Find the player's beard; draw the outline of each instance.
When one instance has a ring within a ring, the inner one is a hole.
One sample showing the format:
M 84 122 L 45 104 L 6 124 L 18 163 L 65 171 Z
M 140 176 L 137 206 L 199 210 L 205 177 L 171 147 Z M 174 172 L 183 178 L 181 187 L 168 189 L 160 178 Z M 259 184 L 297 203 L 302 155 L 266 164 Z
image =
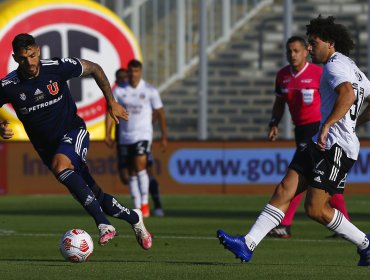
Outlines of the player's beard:
M 26 68 L 21 70 L 23 70 L 23 75 L 27 78 L 29 79 L 32 78 L 36 77 L 38 75 L 40 67 L 39 65 L 31 65 Z

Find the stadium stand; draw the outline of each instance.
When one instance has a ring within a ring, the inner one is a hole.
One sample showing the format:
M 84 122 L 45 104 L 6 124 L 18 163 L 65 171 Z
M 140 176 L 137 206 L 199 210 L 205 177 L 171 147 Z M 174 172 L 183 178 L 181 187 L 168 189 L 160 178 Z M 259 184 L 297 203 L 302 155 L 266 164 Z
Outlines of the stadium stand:
M 208 90 L 208 107 L 208 136 L 210 140 L 253 140 L 266 139 L 267 127 L 273 100 L 274 79 L 277 70 L 283 66 L 283 1 L 274 1 L 273 5 L 265 9 L 234 34 L 229 42 L 210 56 L 208 66 L 209 79 Z M 305 36 L 305 26 L 311 18 L 317 17 L 320 13 L 324 16 L 333 15 L 342 23 L 349 27 L 356 44 L 356 48 L 351 55 L 365 73 L 367 72 L 367 0 L 343 0 L 339 1 L 327 0 L 311 0 L 309 1 L 293 1 L 293 20 L 292 33 Z M 197 139 L 197 126 L 198 72 L 195 68 L 186 78 L 176 83 L 162 93 L 162 99 L 166 105 L 167 111 L 169 134 L 172 139 Z M 365 137 L 365 128 L 360 128 L 359 137 Z

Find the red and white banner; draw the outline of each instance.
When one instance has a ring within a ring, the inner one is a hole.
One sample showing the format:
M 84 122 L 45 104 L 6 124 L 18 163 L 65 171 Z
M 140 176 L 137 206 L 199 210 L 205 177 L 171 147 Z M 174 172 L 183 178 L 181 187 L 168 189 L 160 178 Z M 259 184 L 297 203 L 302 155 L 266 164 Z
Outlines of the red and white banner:
M 11 42 L 18 33 L 28 33 L 34 36 L 41 49 L 42 58 L 63 57 L 76 57 L 90 60 L 100 65 L 104 70 L 111 84 L 114 85 L 115 71 L 119 68 L 127 66 L 128 61 L 134 58 L 141 59 L 140 49 L 131 31 L 119 17 L 107 8 L 93 1 L 85 0 L 11 0 L 0 5 L 0 47 L 2 54 L 0 58 L 0 78 L 18 67 L 12 57 L 12 49 Z M 70 81 L 71 92 L 77 104 L 79 114 L 86 122 L 92 140 L 104 139 L 104 130 L 105 100 L 99 88 L 91 77 L 79 79 L 74 79 Z M 26 140 L 27 137 L 11 106 L 5 104 L 0 111 L 1 117 L 9 119 L 15 132 L 14 140 Z

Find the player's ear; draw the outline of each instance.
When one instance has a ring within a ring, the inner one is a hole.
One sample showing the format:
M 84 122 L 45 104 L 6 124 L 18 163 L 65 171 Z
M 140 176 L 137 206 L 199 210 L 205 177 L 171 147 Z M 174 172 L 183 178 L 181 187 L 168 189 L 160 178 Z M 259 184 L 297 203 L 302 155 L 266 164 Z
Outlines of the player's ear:
M 36 53 L 37 51 L 37 56 L 40 57 L 41 53 L 40 46 L 37 46 Z
M 13 56 L 14 61 L 18 63 L 17 56 L 14 54 L 12 54 L 12 58 Z

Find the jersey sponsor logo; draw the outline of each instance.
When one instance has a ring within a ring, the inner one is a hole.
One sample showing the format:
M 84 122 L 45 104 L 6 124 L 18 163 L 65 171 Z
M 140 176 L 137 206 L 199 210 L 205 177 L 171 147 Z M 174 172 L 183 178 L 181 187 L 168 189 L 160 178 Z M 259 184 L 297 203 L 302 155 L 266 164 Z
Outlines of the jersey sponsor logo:
M 134 58 L 141 60 L 140 48 L 132 32 L 118 16 L 107 8 L 93 1 L 85 0 L 69 0 L 29 1 L 25 6 L 23 0 L 11 0 L 0 12 L 3 22 L 0 29 L 0 48 L 2 52 L 0 59 L 0 77 L 4 77 L 17 66 L 12 57 L 12 47 L 11 43 L 15 34 L 28 32 L 33 35 L 40 46 L 43 66 L 67 63 L 79 63 L 76 58 L 81 58 L 99 63 L 112 85 L 114 84 L 116 69 L 127 66 L 128 61 Z M 84 77 L 80 79 L 73 79 L 68 82 L 72 94 L 77 106 L 79 116 L 84 119 L 89 129 L 92 140 L 104 139 L 105 135 L 104 121 L 106 110 L 106 103 L 102 92 L 91 77 Z M 0 116 L 7 118 L 22 127 L 16 116 L 12 106 L 5 104 Z M 17 134 L 15 140 L 27 140 L 26 132 Z M 13 82 L 10 76 L 8 79 L 1 81 L 2 86 Z M 47 88 L 51 95 L 56 94 L 56 88 Z M 62 60 L 52 60 L 53 57 L 58 57 Z M 45 97 L 48 92 L 44 91 Z
M 63 95 L 59 96 L 59 97 L 46 102 L 38 104 L 34 106 L 25 109 L 27 110 L 26 114 L 48 107 L 58 102 L 62 99 Z M 22 107 L 21 112 L 24 112 Z
M 59 91 L 58 83 L 57 82 L 53 82 L 53 83 L 47 85 L 47 88 L 50 94 L 52 95 L 56 95 Z

